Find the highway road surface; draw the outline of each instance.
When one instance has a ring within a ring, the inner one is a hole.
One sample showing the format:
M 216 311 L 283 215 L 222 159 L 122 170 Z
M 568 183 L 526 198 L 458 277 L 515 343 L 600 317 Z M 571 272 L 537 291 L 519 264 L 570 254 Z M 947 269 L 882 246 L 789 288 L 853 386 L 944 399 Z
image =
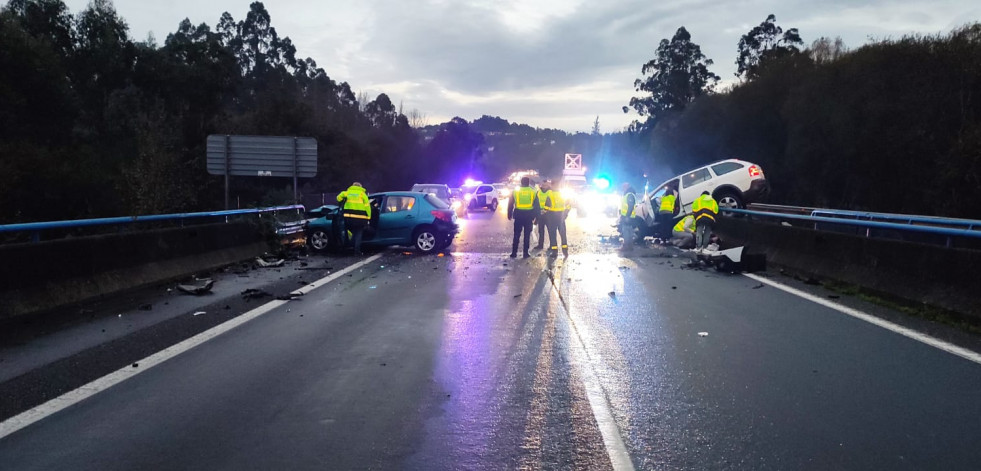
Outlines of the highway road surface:
M 856 469 L 978 469 L 981 458 L 981 345 L 978 339 L 774 273 L 736 276 L 690 265 L 689 255 L 671 248 L 643 247 L 624 257 L 603 236 L 611 235 L 610 219 L 569 217 L 570 258 L 509 259 L 511 230 L 502 206 L 497 212 L 474 212 L 450 252 L 426 257 L 391 248 L 359 259 L 349 255 L 308 255 L 276 269 L 226 270 L 210 296 L 194 297 L 155 287 L 54 315 L 50 319 L 5 325 L 0 340 L 0 470 L 90 470 L 399 469 L 422 470 L 605 469 Z M 273 296 L 254 298 L 240 295 L 245 288 L 262 289 Z M 305 293 L 292 300 L 273 299 L 297 288 Z

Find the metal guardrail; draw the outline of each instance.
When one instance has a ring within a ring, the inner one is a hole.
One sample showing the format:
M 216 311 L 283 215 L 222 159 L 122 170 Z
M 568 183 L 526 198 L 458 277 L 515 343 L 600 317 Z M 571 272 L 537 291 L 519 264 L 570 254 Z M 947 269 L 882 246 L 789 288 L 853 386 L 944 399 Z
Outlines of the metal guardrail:
M 923 233 L 945 236 L 947 240 L 947 246 L 952 247 L 952 237 L 963 237 L 981 240 L 981 221 L 935 218 L 919 216 L 888 215 L 896 220 L 910 221 L 904 224 L 857 219 L 849 219 L 838 217 L 829 217 L 817 215 L 806 215 L 783 212 L 772 212 L 723 208 L 722 212 L 768 218 L 785 219 L 806 221 L 814 223 L 823 223 L 871 228 Z M 810 214 L 875 214 L 871 213 L 831 210 L 812 210 Z M 934 225 L 913 224 L 913 222 L 929 223 Z M 950 226 L 967 227 L 966 229 L 960 229 Z M 877 213 L 883 216 L 887 213 Z
M 223 217 L 227 223 L 229 217 L 241 215 L 257 214 L 261 217 L 265 213 L 293 210 L 302 211 L 306 208 L 302 205 L 292 205 L 264 208 L 231 210 L 219 211 L 137 216 L 87 219 L 54 221 L 0 225 L 0 233 L 23 232 L 32 232 L 31 240 L 37 243 L 40 239 L 40 232 L 45 230 L 78 228 L 83 227 L 120 225 L 150 222 L 175 221 L 182 221 L 186 219 L 193 219 Z

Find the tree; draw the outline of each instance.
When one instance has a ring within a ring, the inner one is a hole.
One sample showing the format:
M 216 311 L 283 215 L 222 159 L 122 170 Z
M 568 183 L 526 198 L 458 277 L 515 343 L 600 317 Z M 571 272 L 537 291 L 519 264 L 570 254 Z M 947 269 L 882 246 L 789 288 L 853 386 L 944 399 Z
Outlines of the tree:
M 840 37 L 837 37 L 833 40 L 823 36 L 812 43 L 808 51 L 809 56 L 816 64 L 825 64 L 839 59 L 849 51 Z
M 750 30 L 747 34 L 742 36 L 738 44 L 737 71 L 735 76 L 747 79 L 752 79 L 758 76 L 760 68 L 764 67 L 767 61 L 799 53 L 799 48 L 803 43 L 796 28 L 788 29 L 785 33 L 782 28 L 776 25 L 776 16 L 770 13 L 764 22 Z
M 600 123 L 599 118 L 597 115 L 596 117 L 592 127 L 591 134 L 591 135 L 596 136 L 600 135 L 601 134 L 600 129 Z
M 643 79 L 635 79 L 635 91 L 648 93 L 649 95 L 631 98 L 628 106 L 622 107 L 625 114 L 632 108 L 637 111 L 639 115 L 648 117 L 645 124 L 636 123 L 635 129 L 652 128 L 654 122 L 667 112 L 681 111 L 697 97 L 711 91 L 721 77 L 707 70 L 714 63 L 702 54 L 699 46 L 691 41 L 691 34 L 681 26 L 670 40 L 662 39 L 656 51 L 656 57 L 642 66 Z

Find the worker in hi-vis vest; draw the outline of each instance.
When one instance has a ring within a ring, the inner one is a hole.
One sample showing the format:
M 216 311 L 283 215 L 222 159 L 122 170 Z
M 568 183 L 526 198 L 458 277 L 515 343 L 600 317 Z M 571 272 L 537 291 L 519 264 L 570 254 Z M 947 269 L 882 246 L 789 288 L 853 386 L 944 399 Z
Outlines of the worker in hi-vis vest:
M 509 203 L 507 215 L 509 220 L 514 220 L 514 231 L 513 236 L 511 258 L 516 258 L 520 236 L 524 233 L 523 250 L 523 258 L 529 258 L 530 240 L 534 218 L 540 213 L 540 206 L 534 189 L 530 187 L 530 177 L 521 177 L 520 187 L 514 191 L 509 199 Z
M 341 232 L 350 231 L 353 239 L 355 253 L 361 256 L 361 245 L 364 228 L 368 225 L 371 217 L 371 207 L 366 191 L 359 182 L 354 182 L 348 189 L 340 193 L 337 197 L 338 202 L 342 204 L 342 210 L 344 226 Z

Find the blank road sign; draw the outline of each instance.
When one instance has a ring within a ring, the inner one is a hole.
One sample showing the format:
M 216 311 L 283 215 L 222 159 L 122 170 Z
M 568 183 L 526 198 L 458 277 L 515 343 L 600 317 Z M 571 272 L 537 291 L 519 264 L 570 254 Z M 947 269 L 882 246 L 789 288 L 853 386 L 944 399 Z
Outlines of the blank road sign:
M 317 142 L 315 138 L 301 137 L 210 135 L 207 139 L 207 169 L 209 174 L 225 176 L 228 165 L 228 175 L 237 176 L 259 176 L 311 178 L 317 175 Z

